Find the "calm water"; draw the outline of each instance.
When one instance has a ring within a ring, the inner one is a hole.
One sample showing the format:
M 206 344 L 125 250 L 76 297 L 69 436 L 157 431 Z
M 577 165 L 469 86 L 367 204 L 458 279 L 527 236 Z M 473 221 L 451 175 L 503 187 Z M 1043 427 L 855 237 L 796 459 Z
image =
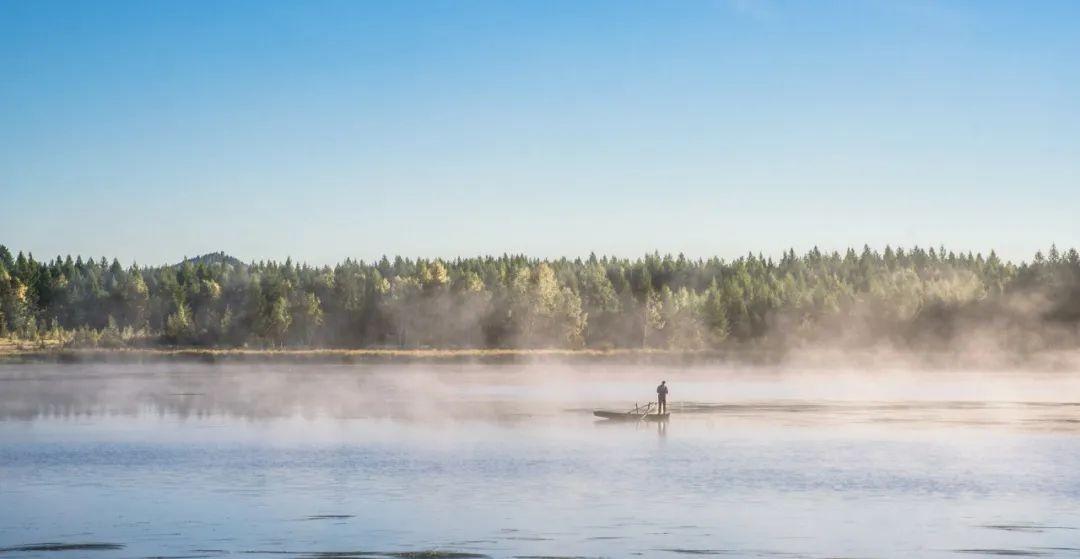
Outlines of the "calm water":
M 938 557 L 1018 556 L 1080 557 L 1080 374 L 822 371 L 606 366 L 398 366 L 0 365 L 0 557 L 429 557 L 627 557 Z M 666 424 L 607 424 L 590 415 L 593 407 L 623 408 L 648 399 L 661 378 L 671 385 L 672 419 Z

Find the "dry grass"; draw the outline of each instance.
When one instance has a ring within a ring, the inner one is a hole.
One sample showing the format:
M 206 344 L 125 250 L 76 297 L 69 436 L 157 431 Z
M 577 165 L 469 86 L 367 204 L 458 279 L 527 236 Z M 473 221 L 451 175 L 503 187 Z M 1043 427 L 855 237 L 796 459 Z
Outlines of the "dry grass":
M 553 359 L 566 360 L 643 360 L 682 358 L 699 358 L 719 355 L 715 352 L 693 352 L 652 349 L 617 349 L 607 350 L 585 349 L 298 349 L 199 348 L 189 347 L 119 348 L 114 349 L 94 348 L 65 348 L 56 343 L 42 344 L 0 339 L 0 359 L 19 361 L 63 361 L 67 362 L 185 360 L 210 362 L 229 361 L 335 362 L 343 363 L 362 362 L 513 362 Z
M 14 338 L 6 337 L 0 337 L 0 356 L 11 355 L 15 355 L 28 352 L 53 351 L 61 349 L 61 341 L 56 339 L 42 339 L 38 341 L 34 341 L 18 340 Z
M 69 363 L 92 362 L 155 362 L 184 361 L 210 363 L 237 362 L 264 363 L 345 363 L 529 363 L 550 361 L 587 363 L 593 362 L 669 365 L 677 366 L 714 363 L 737 363 L 747 365 L 778 365 L 796 363 L 809 368 L 844 366 L 856 366 L 864 369 L 895 368 L 952 368 L 985 370 L 1022 368 L 1036 370 L 1080 372 L 1080 350 L 1045 351 L 1037 354 L 993 353 L 983 352 L 976 355 L 944 351 L 910 353 L 861 350 L 794 352 L 758 347 L 750 347 L 700 351 L 645 349 L 409 349 L 384 348 L 354 349 L 275 349 L 182 347 L 66 348 L 56 341 L 30 342 L 0 338 L 0 362 L 52 362 Z

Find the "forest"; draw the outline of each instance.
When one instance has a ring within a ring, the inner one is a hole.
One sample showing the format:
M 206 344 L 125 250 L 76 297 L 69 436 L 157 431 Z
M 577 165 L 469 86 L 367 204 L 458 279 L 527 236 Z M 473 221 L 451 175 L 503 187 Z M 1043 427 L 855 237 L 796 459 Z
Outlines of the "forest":
M 189 259 L 175 265 L 144 267 L 100 259 L 65 256 L 45 261 L 0 246 L 0 336 L 29 342 L 51 340 L 68 347 L 178 346 L 240 348 L 651 348 L 688 351 L 749 346 L 831 345 L 841 347 L 889 346 L 934 349 L 988 345 L 1022 351 L 1080 347 L 1080 257 L 1075 249 L 1060 252 L 1055 246 L 1020 264 L 1003 260 L 992 251 L 987 255 L 921 248 L 823 252 L 815 248 L 799 256 L 791 249 L 777 259 L 751 254 L 731 260 L 652 254 L 636 259 L 591 256 L 583 259 L 540 259 L 511 255 L 452 259 L 382 258 L 374 263 L 348 259 L 334 266 L 311 266 L 289 260 L 245 263 L 219 252 Z

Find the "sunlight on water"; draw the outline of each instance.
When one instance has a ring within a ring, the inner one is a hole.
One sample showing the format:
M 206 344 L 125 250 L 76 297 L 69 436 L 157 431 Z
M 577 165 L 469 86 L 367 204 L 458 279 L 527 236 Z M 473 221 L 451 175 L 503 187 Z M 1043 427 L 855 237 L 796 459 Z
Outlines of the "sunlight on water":
M 1080 380 L 1058 373 L 825 371 L 593 366 L 390 366 L 14 365 L 0 367 L 0 551 L 3 557 L 216 557 L 235 554 L 254 557 L 540 557 L 605 556 L 854 557 L 1077 556 L 1080 527 Z M 623 409 L 649 400 L 657 383 L 665 378 L 671 386 L 671 420 L 663 423 L 607 422 L 592 417 L 593 408 Z

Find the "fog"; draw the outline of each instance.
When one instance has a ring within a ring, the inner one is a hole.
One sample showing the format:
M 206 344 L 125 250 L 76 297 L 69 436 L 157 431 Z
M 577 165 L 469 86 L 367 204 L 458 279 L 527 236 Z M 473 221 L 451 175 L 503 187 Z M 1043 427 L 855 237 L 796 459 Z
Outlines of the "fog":
M 1009 415 L 1019 416 L 1024 427 L 1038 426 L 1038 419 L 1059 411 L 1042 404 L 1074 405 L 1068 396 L 1080 393 L 1080 376 L 1061 370 L 1012 370 L 997 368 L 938 369 L 926 366 L 909 367 L 905 361 L 876 354 L 862 356 L 874 366 L 828 365 L 835 355 L 822 352 L 802 367 L 787 362 L 768 366 L 743 364 L 649 365 L 626 363 L 564 363 L 553 360 L 523 364 L 298 365 L 294 364 L 166 364 L 106 363 L 58 366 L 49 364 L 0 366 L 0 418 L 19 419 L 109 416 L 231 417 L 236 418 L 385 419 L 446 425 L 448 421 L 507 423 L 569 421 L 581 424 L 595 408 L 622 409 L 654 399 L 654 387 L 663 379 L 671 386 L 670 404 L 676 415 L 743 421 L 751 418 L 764 424 L 800 411 L 802 420 L 875 422 L 874 413 L 884 414 L 883 420 L 909 421 L 921 412 L 962 415 L 958 420 L 1007 422 Z

